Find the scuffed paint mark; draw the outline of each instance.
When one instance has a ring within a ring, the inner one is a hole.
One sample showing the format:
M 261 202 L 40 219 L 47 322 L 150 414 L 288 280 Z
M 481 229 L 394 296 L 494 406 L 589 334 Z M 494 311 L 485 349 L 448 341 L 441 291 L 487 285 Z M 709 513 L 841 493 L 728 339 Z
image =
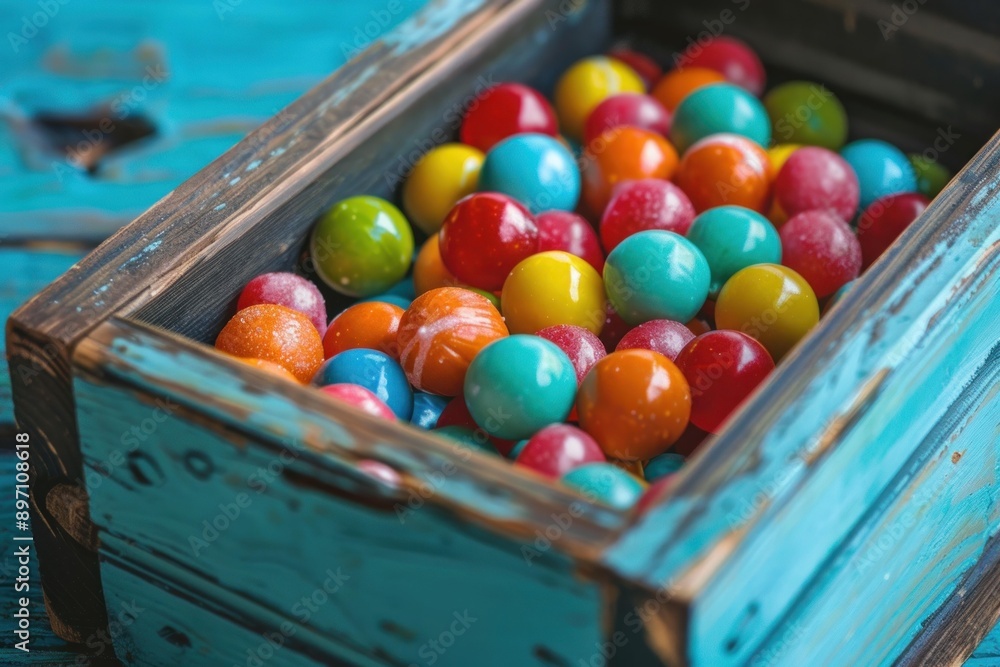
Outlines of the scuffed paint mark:
M 249 164 L 245 169 L 246 173 L 254 170 L 261 164 L 261 160 L 255 160 Z
M 212 210 L 219 211 L 220 211 L 226 208 L 226 203 L 222 203 L 218 205 Z
M 316 111 L 320 115 L 325 114 L 329 108 L 337 106 L 343 102 L 346 98 L 354 93 L 379 71 L 379 67 L 373 64 L 360 73 L 349 83 L 341 88 Z
M 285 153 L 287 149 L 280 147 L 271 151 L 270 154 L 271 157 L 277 157 Z
M 410 51 L 439 37 L 449 31 L 457 24 L 485 4 L 485 0 L 440 0 L 432 8 L 406 21 L 385 36 L 383 42 L 390 48 L 393 55 L 399 55 Z
M 229 181 L 229 185 L 232 186 L 236 185 L 241 179 L 242 178 L 238 176 Z
M 162 241 L 158 239 L 153 241 L 146 246 L 122 265 L 122 268 L 126 268 L 132 265 L 143 261 L 161 245 Z

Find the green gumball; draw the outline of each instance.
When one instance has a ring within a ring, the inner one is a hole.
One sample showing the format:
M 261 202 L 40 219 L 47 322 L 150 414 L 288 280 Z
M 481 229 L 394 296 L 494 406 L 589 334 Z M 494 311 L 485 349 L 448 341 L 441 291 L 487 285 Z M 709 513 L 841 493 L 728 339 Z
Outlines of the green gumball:
M 763 102 L 772 123 L 774 142 L 784 144 L 796 144 L 818 146 L 837 152 L 847 140 L 848 122 L 846 111 L 837 97 L 823 85 L 806 81 L 793 81 L 775 87 L 765 95 Z

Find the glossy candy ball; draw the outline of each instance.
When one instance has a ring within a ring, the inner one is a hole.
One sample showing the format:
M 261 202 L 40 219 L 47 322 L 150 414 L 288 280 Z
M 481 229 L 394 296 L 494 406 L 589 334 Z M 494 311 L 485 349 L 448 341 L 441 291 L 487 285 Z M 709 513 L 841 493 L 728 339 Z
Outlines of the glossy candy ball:
M 452 399 L 445 397 L 418 391 L 413 393 L 413 410 L 410 419 L 411 423 L 421 428 L 427 429 L 431 429 L 435 428 L 442 412 Z
M 869 267 L 929 205 L 929 200 L 924 195 L 916 193 L 901 193 L 880 198 L 867 207 L 859 219 L 856 232 L 861 250 L 863 270 Z
M 938 162 L 922 155 L 910 154 L 908 157 L 917 178 L 917 191 L 930 199 L 936 197 L 952 178 L 952 173 Z
M 624 93 L 607 98 L 598 105 L 587 118 L 584 132 L 583 145 L 587 146 L 607 131 L 629 126 L 644 129 L 665 136 L 669 131 L 672 115 L 654 98 L 648 95 L 635 93 Z
M 479 179 L 479 190 L 504 193 L 524 204 L 533 213 L 551 209 L 571 211 L 577 207 L 581 189 L 580 173 L 574 157 L 568 148 L 552 137 L 540 134 L 521 134 L 502 140 L 487 153 Z
M 397 359 L 398 351 L 396 339 L 399 324 L 404 312 L 404 308 L 385 302 L 372 301 L 359 303 L 349 307 L 333 319 L 323 338 L 324 355 L 327 359 L 349 349 L 362 348 L 379 350 Z
M 457 286 L 460 282 L 445 266 L 440 253 L 440 243 L 438 233 L 429 237 L 421 247 L 413 266 L 413 273 L 414 291 L 417 296 L 436 288 Z
M 604 279 L 609 300 L 624 320 L 634 326 L 653 319 L 668 319 L 686 322 L 698 312 L 707 298 L 710 281 L 710 269 L 700 250 L 684 237 L 672 232 L 655 230 L 639 232 L 625 239 L 609 255 L 605 264 Z
M 685 459 L 682 455 L 672 452 L 666 452 L 650 459 L 644 466 L 644 474 L 646 481 L 651 483 L 678 472 L 685 465 Z
M 780 263 L 782 255 L 782 245 L 777 231 L 768 219 L 756 211 L 737 206 L 720 206 L 701 213 L 693 223 L 687 237 L 703 254 L 708 264 L 711 274 L 709 293 L 711 297 L 715 298 L 727 280 L 738 271 L 751 265 L 763 263 Z
M 562 482 L 568 486 L 577 490 L 588 499 L 622 510 L 630 509 L 637 503 L 644 491 L 643 483 L 633 475 L 609 463 L 597 463 L 585 464 L 575 468 L 562 476 Z
M 368 389 L 356 384 L 341 383 L 327 385 L 320 388 L 323 393 L 337 400 L 351 405 L 370 415 L 390 421 L 396 421 L 396 415 L 381 399 Z
M 274 272 L 260 275 L 249 281 L 240 294 L 237 303 L 237 311 L 253 305 L 264 304 L 281 305 L 305 314 L 313 323 L 321 335 L 325 332 L 327 323 L 325 300 L 317 287 L 304 277 L 289 272 Z
M 472 362 L 465 379 L 464 394 L 469 411 L 478 425 L 500 438 L 517 439 L 529 437 L 545 426 L 564 421 L 572 408 L 577 386 L 575 371 L 567 355 L 550 341 L 532 335 L 513 335 L 497 341 L 482 349 Z
M 628 461 L 645 460 L 662 453 L 680 437 L 688 423 L 691 406 L 690 390 L 682 373 L 667 357 L 649 350 L 630 349 L 611 353 L 594 366 L 581 385 L 577 400 L 577 409 L 581 427 L 596 439 L 608 457 Z
M 536 254 L 518 263 L 510 273 L 504 284 L 501 297 L 502 312 L 510 333 L 532 334 L 547 327 L 563 324 L 581 326 L 598 335 L 603 324 L 605 305 L 605 291 L 601 275 L 583 259 L 562 251 L 549 251 Z
M 847 113 L 837 97 L 821 84 L 805 81 L 793 81 L 777 86 L 768 92 L 763 101 L 772 123 L 775 139 L 781 142 L 823 147 L 832 151 L 840 150 L 846 140 L 848 131 Z
M 849 225 L 830 210 L 814 210 L 800 213 L 794 216 L 781 228 L 782 264 L 794 270 L 808 282 L 818 298 L 829 296 L 846 283 L 858 277 L 862 266 L 862 247 Z
M 571 325 L 556 325 L 538 331 L 536 335 L 557 345 L 569 358 L 574 368 L 579 384 L 594 365 L 607 354 L 604 346 L 600 339 L 591 331 L 583 327 Z
M 405 421 L 412 415 L 413 403 L 412 391 L 405 374 L 399 363 L 384 353 L 375 350 L 359 348 L 345 351 L 327 360 L 319 369 L 311 382 L 317 386 L 346 383 L 360 386 L 369 390 L 389 407 L 398 418 Z
M 605 209 L 600 224 L 601 241 L 608 253 L 626 238 L 641 231 L 652 230 L 671 231 L 681 235 L 686 235 L 695 216 L 695 210 L 688 197 L 679 187 L 668 181 L 659 179 L 641 179 L 621 183 L 615 188 L 611 199 Z
M 713 207 L 725 205 L 741 206 L 763 213 L 768 211 L 772 173 L 768 155 L 760 146 L 745 137 L 729 134 L 722 134 L 708 137 L 692 146 L 684 155 L 678 167 L 675 181 L 688 197 L 698 213 Z
M 670 320 L 661 319 L 649 321 L 639 325 L 628 332 L 617 345 L 616 351 L 632 349 L 643 349 L 658 352 L 673 361 L 688 342 L 694 339 L 694 334 L 683 324 Z
M 735 38 L 719 35 L 706 44 L 700 40 L 691 43 L 684 52 L 680 63 L 684 68 L 695 67 L 710 68 L 722 73 L 729 82 L 744 89 L 755 96 L 759 96 L 763 93 L 766 82 L 766 73 L 764 67 L 756 53 L 744 42 Z
M 312 233 L 310 247 L 311 256 L 318 275 L 332 289 L 348 296 L 363 297 L 383 292 L 403 278 L 408 270 L 413 256 L 414 242 L 411 228 L 403 214 L 389 202 L 373 196 L 357 196 L 343 200 L 335 205 L 320 218 Z
M 433 234 L 439 229 L 445 217 L 457 201 L 476 191 L 484 158 L 483 152 L 473 147 L 455 143 L 450 143 L 433 148 L 420 158 L 409 174 L 403 188 L 402 197 L 403 207 L 411 222 L 427 234 Z
M 900 150 L 887 142 L 875 139 L 862 139 L 850 143 L 842 149 L 841 155 L 851 166 L 858 178 L 860 190 L 860 208 L 867 208 L 877 199 L 892 194 L 917 191 L 916 175 L 909 160 Z
M 278 364 L 290 372 L 301 382 L 308 383 L 323 360 L 323 345 L 318 331 L 308 316 L 284 306 L 272 304 L 257 304 L 238 311 L 223 328 L 215 342 L 216 348 L 231 355 L 265 360 Z
M 617 60 L 622 62 L 633 69 L 641 78 L 647 89 L 651 89 L 654 84 L 662 77 L 663 73 L 662 68 L 651 58 L 644 54 L 624 46 L 620 46 L 612 49 L 607 55 Z
M 692 400 L 691 423 L 708 432 L 717 433 L 724 422 L 768 375 L 774 368 L 774 363 L 766 349 L 758 342 L 744 333 L 728 330 L 722 330 L 705 333 L 688 343 L 677 358 L 677 366 L 684 375 L 690 387 Z
M 593 141 L 585 153 L 583 165 L 583 201 L 595 218 L 600 216 L 617 186 L 625 181 L 643 179 L 670 179 L 675 172 L 678 160 L 676 152 L 669 142 L 660 135 L 639 128 L 624 127 L 606 132 Z
M 771 166 L 772 174 L 776 176 L 790 156 L 797 150 L 804 147 L 800 144 L 782 143 L 773 146 L 767 149 L 767 154 L 769 158 Z
M 538 252 L 557 250 L 564 251 L 582 258 L 599 272 L 603 271 L 604 253 L 597 235 L 589 222 L 578 214 L 566 211 L 546 211 L 536 216 L 536 222 L 539 232 Z
M 850 221 L 854 216 L 859 204 L 860 194 L 858 179 L 850 165 L 839 155 L 824 148 L 808 146 L 799 149 L 789 156 L 777 174 L 774 184 L 774 200 L 785 218 L 807 211 L 816 210 L 831 210 L 844 221 Z
M 646 91 L 645 85 L 637 73 L 624 63 L 613 58 L 601 56 L 596 56 L 580 60 L 564 73 L 557 83 L 554 98 L 561 129 L 571 139 L 582 140 L 585 122 L 594 109 L 604 100 L 611 96 L 623 93 L 642 93 Z
M 743 269 L 730 278 L 722 288 L 714 310 L 718 328 L 741 331 L 761 343 L 777 363 L 801 338 L 803 338 L 819 320 L 819 308 L 815 294 L 805 279 L 793 270 L 776 264 L 760 264 Z
M 762 147 L 768 146 L 771 138 L 771 125 L 765 109 L 758 99 L 743 89 L 730 84 L 714 84 L 694 91 L 684 99 L 675 111 L 669 137 L 676 148 L 683 153 L 694 144 L 708 136 L 721 133 L 734 134 L 746 137 Z
M 397 338 L 400 361 L 411 384 L 419 390 L 446 396 L 455 396 L 461 393 L 466 373 L 472 360 L 485 346 L 508 335 L 508 331 L 499 313 L 485 297 L 463 288 L 447 287 L 432 290 L 416 298 L 400 320 Z
M 505 138 L 522 133 L 538 133 L 554 137 L 558 135 L 558 126 L 554 110 L 546 98 L 538 91 L 525 85 L 514 83 L 503 83 L 487 89 L 471 104 L 460 129 L 461 142 L 486 152 Z
M 468 285 L 490 291 L 500 290 L 508 274 L 518 262 L 536 253 L 538 248 L 538 230 L 532 215 L 523 205 L 507 195 L 499 193 L 476 193 L 460 201 L 449 213 L 440 232 L 439 249 L 445 268 L 459 280 Z
M 667 111 L 673 113 L 683 100 L 691 93 L 706 86 L 727 81 L 725 77 L 717 70 L 701 67 L 685 67 L 667 72 L 658 82 L 650 94 L 662 104 Z
M 573 469 L 587 463 L 607 461 L 601 448 L 591 436 L 577 427 L 566 424 L 552 424 L 541 429 L 531 437 L 516 459 L 516 463 L 548 477 L 558 478 Z

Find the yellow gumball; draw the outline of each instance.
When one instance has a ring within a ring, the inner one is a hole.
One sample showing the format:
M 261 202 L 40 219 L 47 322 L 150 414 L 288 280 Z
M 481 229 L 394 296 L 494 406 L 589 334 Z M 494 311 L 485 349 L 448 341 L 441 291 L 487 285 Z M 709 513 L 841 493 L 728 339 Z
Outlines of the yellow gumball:
M 590 264 L 581 258 L 563 251 L 547 251 L 530 256 L 517 264 L 507 277 L 501 293 L 501 306 L 508 329 L 513 334 L 533 334 L 547 327 L 566 324 L 581 326 L 599 335 L 605 320 L 605 292 L 602 278 Z
M 762 344 L 777 363 L 819 321 L 819 307 L 815 293 L 803 277 L 791 269 L 777 264 L 757 264 L 738 271 L 723 285 L 715 306 L 715 317 L 718 328 L 742 331 Z
M 603 56 L 594 56 L 579 61 L 563 74 L 558 83 L 555 92 L 555 105 L 561 130 L 569 137 L 578 141 L 582 139 L 585 121 L 593 109 L 608 97 L 623 93 L 645 93 L 645 86 L 641 78 L 631 67 L 616 59 Z
M 456 143 L 450 143 L 436 147 L 423 156 L 412 169 L 403 187 L 403 207 L 410 221 L 426 233 L 432 234 L 438 231 L 445 217 L 458 200 L 476 191 L 479 174 L 485 155 L 474 147 Z

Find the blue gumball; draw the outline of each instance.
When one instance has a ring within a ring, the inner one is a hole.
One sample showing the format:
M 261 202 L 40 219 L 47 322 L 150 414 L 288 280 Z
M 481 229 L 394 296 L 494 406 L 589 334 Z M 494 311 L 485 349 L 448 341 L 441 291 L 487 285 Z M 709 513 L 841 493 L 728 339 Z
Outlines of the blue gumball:
M 562 477 L 562 483 L 579 490 L 582 494 L 590 499 L 622 510 L 631 508 L 643 494 L 644 488 L 641 482 L 632 475 L 610 463 L 588 463 L 571 470 Z
M 428 429 L 434 429 L 442 412 L 451 399 L 448 397 L 440 396 L 418 391 L 413 394 L 413 411 L 410 419 L 411 423 L 421 428 Z
M 685 458 L 681 455 L 673 452 L 667 452 L 654 457 L 649 460 L 643 468 L 644 475 L 647 481 L 651 483 L 669 475 L 676 473 L 682 468 L 685 462 Z
M 719 83 L 702 87 L 688 94 L 675 110 L 670 131 L 670 139 L 679 153 L 683 153 L 696 142 L 710 135 L 722 133 L 729 133 L 745 136 L 765 148 L 769 145 L 771 138 L 771 122 L 764 105 L 752 94 L 735 85 Z
M 884 141 L 875 139 L 862 139 L 850 143 L 841 150 L 841 155 L 853 169 L 858 177 L 860 193 L 860 209 L 864 210 L 877 199 L 892 194 L 917 191 L 917 178 L 910 161 L 904 153 L 894 146 Z
M 479 175 L 478 187 L 480 191 L 498 192 L 509 195 L 525 205 L 533 214 L 548 210 L 574 211 L 581 193 L 581 176 L 575 158 L 569 149 L 557 140 L 549 136 L 540 134 L 520 134 L 509 137 L 497 144 L 487 153 Z
M 367 388 L 386 404 L 400 420 L 409 420 L 413 411 L 413 394 L 402 367 L 391 357 L 377 350 L 358 348 L 342 352 L 324 362 L 314 377 L 312 383 L 317 386 L 344 383 L 355 384 Z

